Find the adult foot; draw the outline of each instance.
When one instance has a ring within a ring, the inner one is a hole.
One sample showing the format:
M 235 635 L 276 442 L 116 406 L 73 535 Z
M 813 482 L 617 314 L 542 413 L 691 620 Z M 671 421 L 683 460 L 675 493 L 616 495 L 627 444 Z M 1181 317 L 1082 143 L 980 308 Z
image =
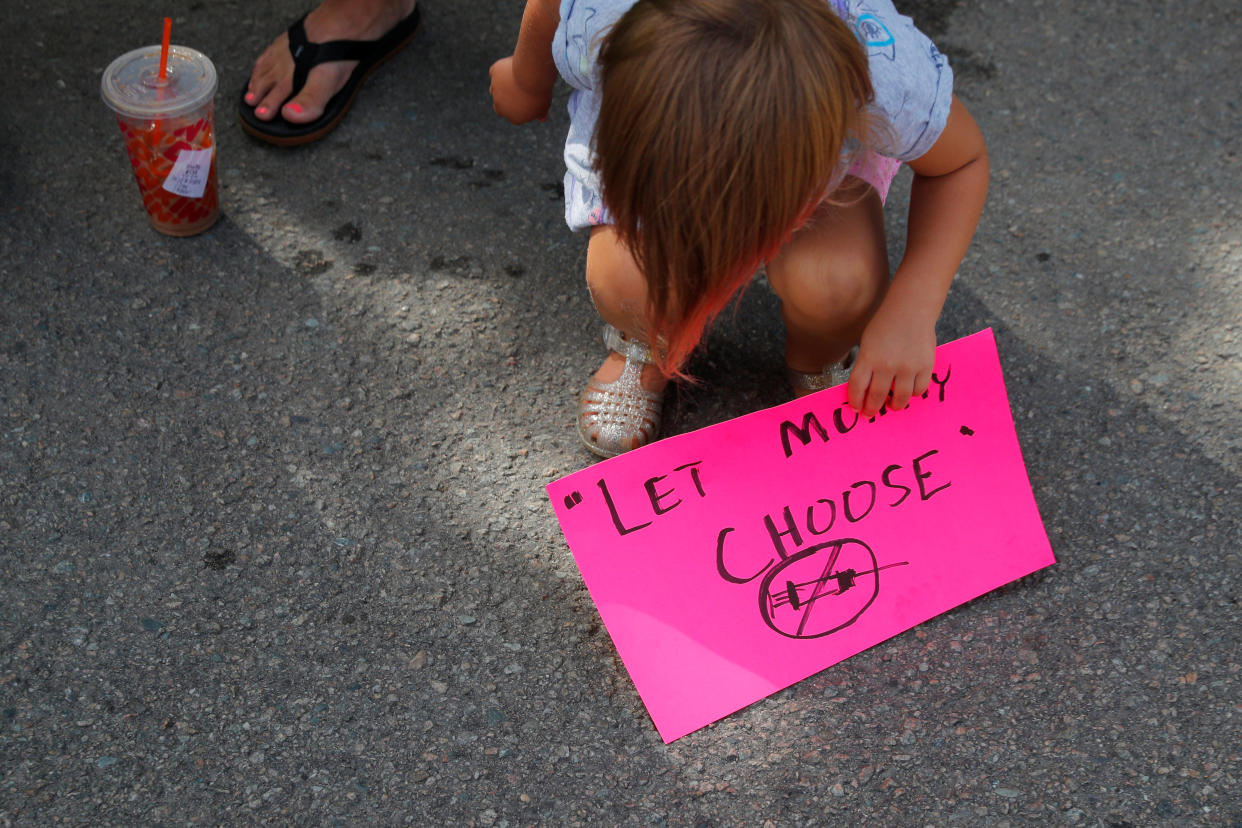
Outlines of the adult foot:
M 313 123 L 323 115 L 325 105 L 346 84 L 358 61 L 327 62 L 312 67 L 301 91 L 291 99 L 294 69 L 287 33 L 283 31 L 259 57 L 253 68 L 244 98 L 245 103 L 254 107 L 255 118 L 268 122 L 279 115 L 292 124 Z M 323 43 L 335 40 L 376 40 L 390 30 L 413 11 L 417 0 L 323 0 L 320 5 L 306 16 L 304 23 L 307 39 L 310 43 Z

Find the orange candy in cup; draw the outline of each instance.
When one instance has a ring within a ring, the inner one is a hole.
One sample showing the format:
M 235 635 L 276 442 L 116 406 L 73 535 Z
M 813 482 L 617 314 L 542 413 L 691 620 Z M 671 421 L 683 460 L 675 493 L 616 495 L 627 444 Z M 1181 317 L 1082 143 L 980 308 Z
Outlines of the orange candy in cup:
M 218 216 L 218 199 L 216 161 L 214 150 L 211 155 L 202 196 L 194 197 L 173 192 L 164 187 L 183 151 L 200 152 L 213 148 L 213 120 L 209 112 L 207 116 L 191 122 L 185 119 L 170 122 L 130 120 L 118 115 L 118 121 L 139 189 L 151 223 L 155 229 L 166 234 L 182 236 L 200 233 L 213 225 Z
M 156 231 L 171 235 L 186 236 L 204 232 L 218 219 L 217 163 L 214 138 L 213 102 L 217 81 L 215 69 L 210 60 L 195 50 L 179 46 L 166 47 L 166 62 L 162 62 L 160 44 L 132 51 L 114 61 L 105 72 L 100 89 L 104 100 L 115 112 L 149 220 Z

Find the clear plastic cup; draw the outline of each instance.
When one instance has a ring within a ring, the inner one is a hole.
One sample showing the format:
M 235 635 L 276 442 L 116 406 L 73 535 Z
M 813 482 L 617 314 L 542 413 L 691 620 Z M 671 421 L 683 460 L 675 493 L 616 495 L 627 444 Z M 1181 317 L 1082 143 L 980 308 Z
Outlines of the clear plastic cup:
M 156 231 L 175 236 L 186 236 L 204 232 L 218 219 L 217 164 L 214 135 L 213 103 L 218 77 L 213 63 L 199 51 L 183 46 L 170 45 L 165 78 L 159 78 L 161 45 L 157 44 L 128 52 L 112 62 L 104 72 L 100 92 L 105 103 L 115 112 L 149 220 Z

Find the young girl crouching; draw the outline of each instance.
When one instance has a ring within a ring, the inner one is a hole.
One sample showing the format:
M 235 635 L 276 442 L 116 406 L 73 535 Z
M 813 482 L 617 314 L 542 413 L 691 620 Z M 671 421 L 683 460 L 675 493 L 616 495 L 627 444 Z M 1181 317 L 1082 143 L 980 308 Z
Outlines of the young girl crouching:
M 587 449 L 606 457 L 641 446 L 656 437 L 664 387 L 682 368 L 712 320 L 762 265 L 782 304 L 788 370 L 796 395 L 848 381 L 850 405 L 870 416 L 882 405 L 898 410 L 929 387 L 936 343 L 935 323 L 982 211 L 989 176 L 985 143 L 969 112 L 952 94 L 952 71 L 933 44 L 884 0 L 562 0 L 528 0 L 515 53 L 491 67 L 495 111 L 515 123 L 546 117 L 558 73 L 573 87 L 566 150 L 566 216 L 571 229 L 590 228 L 586 280 L 605 327 L 609 353 L 579 399 L 579 430 Z M 906 252 L 890 279 L 881 203 L 902 161 L 913 169 Z

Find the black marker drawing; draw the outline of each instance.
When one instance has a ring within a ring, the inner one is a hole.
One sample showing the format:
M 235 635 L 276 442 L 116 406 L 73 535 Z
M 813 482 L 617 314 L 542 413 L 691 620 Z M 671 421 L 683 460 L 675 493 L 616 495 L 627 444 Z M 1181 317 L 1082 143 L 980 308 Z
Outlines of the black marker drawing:
M 818 638 L 838 632 L 856 622 L 879 596 L 880 571 L 909 564 L 905 561 L 880 566 L 870 546 L 858 539 L 838 539 L 809 547 L 786 557 L 766 574 L 759 589 L 759 606 L 764 622 L 777 633 L 792 638 Z

